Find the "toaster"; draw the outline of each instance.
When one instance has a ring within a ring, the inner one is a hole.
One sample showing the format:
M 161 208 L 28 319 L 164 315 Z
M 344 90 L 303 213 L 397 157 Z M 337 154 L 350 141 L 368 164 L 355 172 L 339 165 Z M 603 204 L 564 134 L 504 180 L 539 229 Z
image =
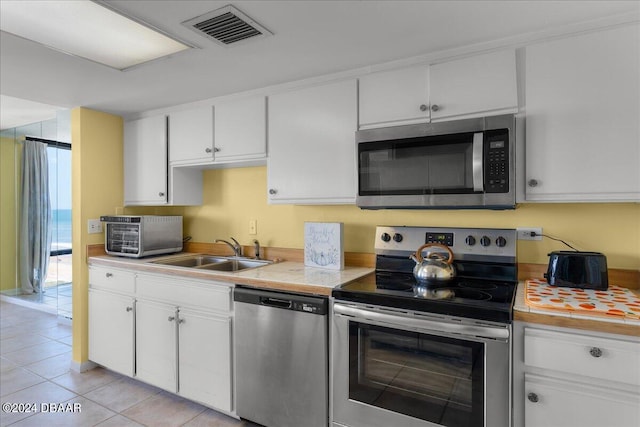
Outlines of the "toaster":
M 608 289 L 608 275 L 606 258 L 604 254 L 597 252 L 565 251 L 554 251 L 549 254 L 549 262 L 546 274 L 544 275 L 548 283 L 553 286 L 568 287 L 587 289 L 604 290 Z

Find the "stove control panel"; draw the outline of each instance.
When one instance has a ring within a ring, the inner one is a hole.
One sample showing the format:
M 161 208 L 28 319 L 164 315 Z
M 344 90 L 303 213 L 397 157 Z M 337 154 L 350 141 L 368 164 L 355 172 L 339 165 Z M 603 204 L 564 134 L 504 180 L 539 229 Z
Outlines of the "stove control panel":
M 516 229 L 454 228 L 419 227 L 405 226 L 378 226 L 376 230 L 375 250 L 376 254 L 380 254 L 404 256 L 413 253 L 421 246 L 426 243 L 439 243 L 447 246 L 454 252 L 454 259 L 481 260 L 489 259 L 495 261 L 515 262 L 516 252 Z

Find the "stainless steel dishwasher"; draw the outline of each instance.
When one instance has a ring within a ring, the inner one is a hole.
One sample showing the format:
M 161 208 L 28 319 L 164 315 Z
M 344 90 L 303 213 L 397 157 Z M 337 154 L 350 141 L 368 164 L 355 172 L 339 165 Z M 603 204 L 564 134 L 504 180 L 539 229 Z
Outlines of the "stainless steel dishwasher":
M 236 411 L 240 417 L 268 427 L 326 427 L 328 423 L 328 298 L 273 291 L 236 287 L 234 291 L 235 311 L 235 324 L 236 396 L 237 400 Z

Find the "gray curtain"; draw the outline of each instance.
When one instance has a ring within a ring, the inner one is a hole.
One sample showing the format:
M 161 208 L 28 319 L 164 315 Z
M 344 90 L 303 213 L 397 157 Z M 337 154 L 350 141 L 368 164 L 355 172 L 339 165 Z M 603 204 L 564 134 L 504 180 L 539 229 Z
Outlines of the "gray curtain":
M 42 293 L 44 289 L 44 284 L 47 274 L 49 263 L 52 234 L 51 226 L 52 216 L 50 201 L 47 150 L 47 144 L 27 139 L 24 143 L 22 166 L 22 186 L 20 220 L 19 274 L 22 291 L 26 293 Z

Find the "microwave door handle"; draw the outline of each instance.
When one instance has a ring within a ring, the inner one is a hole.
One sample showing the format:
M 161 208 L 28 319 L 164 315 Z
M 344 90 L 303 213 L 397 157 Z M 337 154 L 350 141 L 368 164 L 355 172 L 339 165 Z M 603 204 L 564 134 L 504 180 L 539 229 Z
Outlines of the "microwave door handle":
M 482 192 L 484 191 L 483 180 L 483 138 L 484 136 L 482 132 L 474 133 L 473 138 L 472 169 L 473 179 L 473 183 L 474 191 Z

